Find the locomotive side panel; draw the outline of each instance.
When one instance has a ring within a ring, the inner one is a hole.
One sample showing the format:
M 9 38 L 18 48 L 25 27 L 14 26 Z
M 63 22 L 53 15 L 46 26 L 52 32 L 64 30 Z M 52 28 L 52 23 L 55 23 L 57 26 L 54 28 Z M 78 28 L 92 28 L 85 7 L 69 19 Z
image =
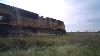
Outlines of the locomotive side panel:
M 36 19 L 40 16 L 38 14 L 27 11 L 20 9 L 19 10 L 21 22 L 22 27 L 23 25 L 27 26 L 31 26 L 32 27 L 33 26 L 34 27 L 35 22 L 34 24 L 35 19 Z
M 36 23 L 35 23 L 37 28 L 42 29 L 43 29 L 44 23 L 44 19 L 40 17 L 36 19 Z

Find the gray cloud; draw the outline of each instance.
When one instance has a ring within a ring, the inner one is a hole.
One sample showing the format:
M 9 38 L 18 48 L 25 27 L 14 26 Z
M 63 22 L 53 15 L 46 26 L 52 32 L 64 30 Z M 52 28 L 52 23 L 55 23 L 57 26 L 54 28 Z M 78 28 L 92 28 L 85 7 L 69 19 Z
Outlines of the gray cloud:
M 73 8 L 74 11 L 70 13 L 69 17 L 70 15 L 70 20 L 68 21 L 75 22 L 75 21 L 78 22 L 73 25 L 75 26 L 71 26 L 70 24 L 69 28 L 71 31 L 75 31 L 75 28 L 80 29 L 80 31 L 87 30 L 93 31 L 97 31 L 100 30 L 100 0 L 67 0 L 69 1 L 66 0 L 67 4 L 69 2 L 70 5 L 73 6 L 74 10 Z M 74 29 L 72 28 L 75 27 Z M 68 26 L 68 25 L 67 24 L 67 26 Z M 90 25 L 91 25 L 91 26 L 90 27 Z M 97 25 L 98 25 L 98 26 L 97 27 Z M 67 30 L 67 27 L 66 28 Z

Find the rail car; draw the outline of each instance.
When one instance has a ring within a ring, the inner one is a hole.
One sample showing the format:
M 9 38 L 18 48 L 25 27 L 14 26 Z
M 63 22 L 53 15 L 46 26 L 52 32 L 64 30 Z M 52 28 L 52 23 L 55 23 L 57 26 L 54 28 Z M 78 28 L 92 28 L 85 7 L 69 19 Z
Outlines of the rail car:
M 22 9 L 15 7 L 0 3 L 0 36 L 31 36 L 35 34 L 65 34 L 66 33 L 65 28 L 64 22 L 62 22 L 62 21 L 47 17 L 45 19 L 43 16 L 39 16 L 39 14 L 32 12 Z

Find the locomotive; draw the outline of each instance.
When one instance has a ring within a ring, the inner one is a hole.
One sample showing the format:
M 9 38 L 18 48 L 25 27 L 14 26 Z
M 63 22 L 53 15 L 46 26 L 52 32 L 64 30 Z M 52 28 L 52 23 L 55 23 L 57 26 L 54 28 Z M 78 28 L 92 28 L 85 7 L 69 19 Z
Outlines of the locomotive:
M 30 36 L 42 34 L 42 35 L 45 34 L 55 35 L 58 34 L 65 34 L 66 32 L 64 22 L 62 21 L 47 17 L 45 19 L 43 16 L 39 16 L 39 14 L 32 12 L 22 9 L 12 6 L 0 3 L 0 36 Z

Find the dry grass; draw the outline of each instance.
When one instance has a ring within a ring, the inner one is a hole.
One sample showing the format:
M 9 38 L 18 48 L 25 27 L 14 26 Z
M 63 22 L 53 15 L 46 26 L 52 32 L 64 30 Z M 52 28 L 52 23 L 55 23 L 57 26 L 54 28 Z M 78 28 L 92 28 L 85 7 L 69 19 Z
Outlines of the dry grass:
M 58 36 L 60 35 L 56 36 L 42 36 L 26 37 L 16 37 L 2 38 L 4 37 L 0 38 L 0 56 L 100 56 L 100 33 L 67 33 L 66 35 Z

